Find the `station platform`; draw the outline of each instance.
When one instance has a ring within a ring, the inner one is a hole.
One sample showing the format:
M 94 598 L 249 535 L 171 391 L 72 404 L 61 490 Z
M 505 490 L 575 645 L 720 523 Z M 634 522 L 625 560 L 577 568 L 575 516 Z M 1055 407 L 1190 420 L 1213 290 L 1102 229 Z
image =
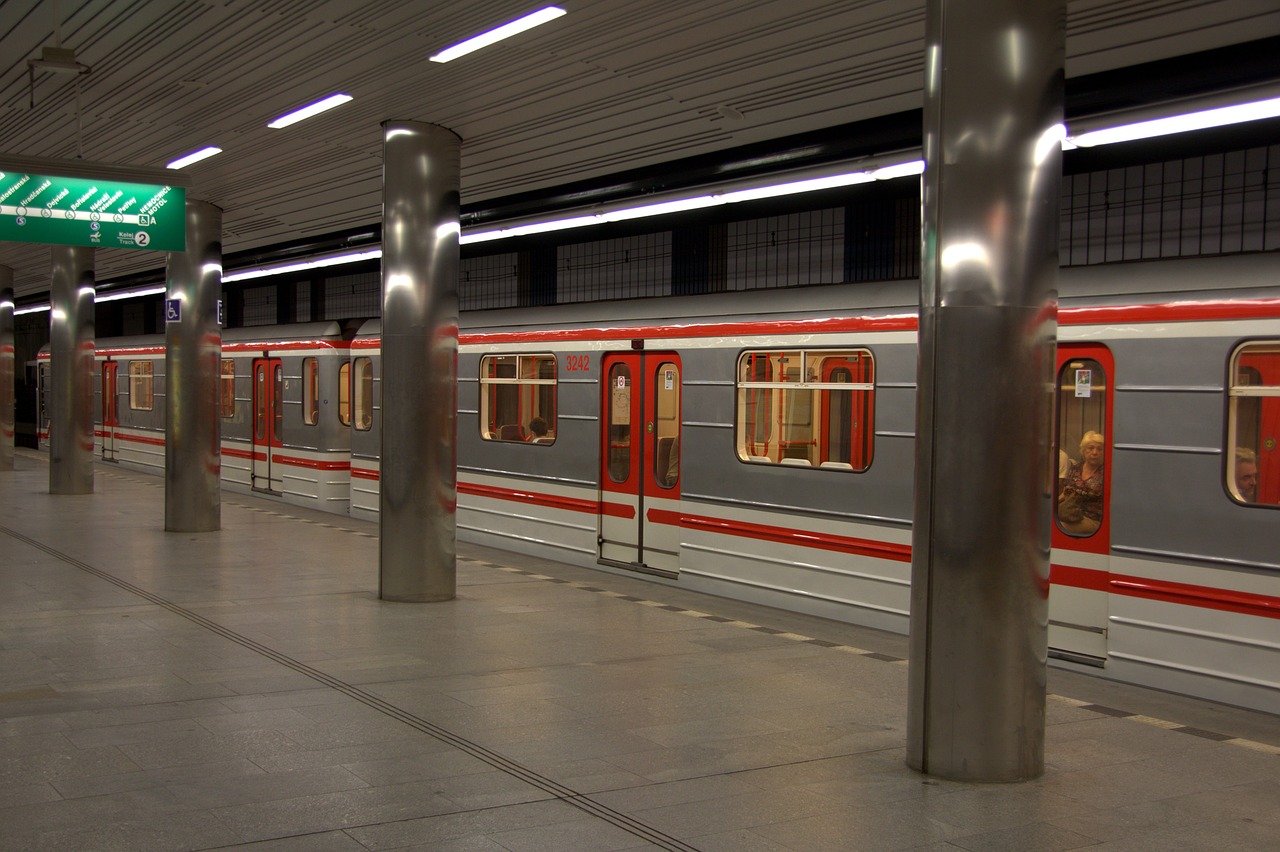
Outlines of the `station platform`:
M 93 496 L 51 496 L 45 458 L 20 449 L 14 472 L 0 472 L 0 849 L 541 850 L 871 850 L 1274 849 L 1280 824 L 1280 718 L 1050 669 L 1045 775 L 1019 784 L 960 784 L 920 775 L 905 766 L 906 638 L 460 543 L 456 601 L 406 605 L 377 600 L 377 525 L 224 491 L 219 533 L 164 533 L 163 480 L 99 463 Z

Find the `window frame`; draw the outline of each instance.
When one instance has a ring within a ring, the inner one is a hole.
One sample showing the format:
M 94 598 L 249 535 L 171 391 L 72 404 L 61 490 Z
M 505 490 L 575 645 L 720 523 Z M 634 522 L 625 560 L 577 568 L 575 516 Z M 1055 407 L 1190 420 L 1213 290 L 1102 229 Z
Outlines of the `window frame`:
M 1265 415 L 1270 407 L 1264 402 L 1269 399 L 1280 399 L 1280 339 L 1260 338 L 1240 341 L 1233 347 L 1227 360 L 1226 393 L 1226 412 L 1223 448 L 1222 485 L 1229 499 L 1236 505 L 1251 509 L 1280 509 L 1280 502 L 1247 501 L 1239 494 L 1235 477 L 1237 449 L 1245 449 L 1252 453 L 1259 478 L 1258 488 L 1265 488 L 1265 469 L 1277 461 L 1267 454 L 1278 452 L 1273 439 L 1271 448 L 1264 445 L 1268 439 L 1263 437 Z M 1240 365 L 1242 355 L 1273 355 L 1277 364 L 1276 377 L 1269 384 L 1267 376 L 1259 373 L 1259 384 L 1241 383 L 1239 378 L 1243 369 L 1257 369 L 1249 365 Z M 1241 442 L 1250 440 L 1241 436 L 1241 401 L 1257 399 L 1257 426 L 1251 447 Z
M 147 359 L 133 359 L 129 362 L 129 404 L 131 410 L 140 411 L 154 411 L 154 361 Z M 145 395 L 145 404 L 137 398 Z M 135 367 L 146 368 L 135 371 Z
M 348 427 L 352 426 L 352 402 L 351 398 L 352 364 L 351 360 L 346 360 L 341 363 L 339 370 L 338 395 L 338 404 L 335 410 L 341 426 Z
M 481 439 L 487 441 L 552 446 L 557 440 L 559 364 L 556 354 L 549 352 L 507 352 L 482 355 L 479 364 L 479 407 L 478 428 Z M 535 437 L 528 430 L 528 425 L 534 418 L 541 418 L 549 429 L 545 436 Z M 495 360 L 500 360 L 499 367 L 508 366 L 514 358 L 514 376 L 489 375 L 496 370 L 490 367 Z M 495 418 L 514 406 L 512 423 L 498 423 Z M 502 437 L 511 426 L 517 427 L 513 437 Z M 504 393 L 504 387 L 514 391 Z
M 235 395 L 235 358 L 220 358 L 219 385 L 219 406 L 222 419 L 234 419 L 237 409 Z
M 315 426 L 319 424 L 319 358 L 312 356 L 302 358 L 302 372 L 301 376 L 302 392 L 302 425 Z
M 745 464 L 864 474 L 874 463 L 874 420 L 876 389 L 876 363 L 874 351 L 867 346 L 797 347 L 740 350 L 735 362 L 734 396 L 735 456 Z M 840 445 L 830 439 L 828 418 L 840 403 L 834 402 L 833 391 L 847 394 L 850 462 L 836 461 L 829 458 L 832 445 Z M 844 382 L 825 381 L 830 360 L 863 364 L 867 380 Z M 852 465 L 852 448 L 860 442 L 866 452 L 860 468 Z M 762 425 L 768 430 L 763 439 L 756 432 Z M 765 379 L 746 378 L 764 373 Z M 789 362 L 798 362 L 794 370 Z
M 350 421 L 355 431 L 367 432 L 371 430 L 373 425 L 373 406 L 374 381 L 373 360 L 372 356 L 362 356 L 351 359 Z

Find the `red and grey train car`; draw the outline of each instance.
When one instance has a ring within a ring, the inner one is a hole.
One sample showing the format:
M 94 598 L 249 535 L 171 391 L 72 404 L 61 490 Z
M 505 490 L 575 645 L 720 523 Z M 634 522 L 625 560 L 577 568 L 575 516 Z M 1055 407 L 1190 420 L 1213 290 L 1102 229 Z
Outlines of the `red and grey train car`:
M 614 571 L 639 572 L 661 582 L 900 632 L 908 629 L 917 327 L 915 282 L 900 282 L 483 312 L 463 316 L 458 365 L 458 534 L 464 539 Z M 1086 432 L 1103 436 L 1102 518 L 1088 531 L 1054 518 L 1049 643 L 1058 661 L 1115 678 L 1277 712 L 1280 706 L 1280 357 L 1280 256 L 1263 254 L 1066 269 L 1061 278 L 1053 462 L 1045 472 L 1044 489 L 1060 491 L 1058 459 L 1077 462 Z M 227 332 L 223 360 L 236 360 L 236 411 L 245 420 L 224 430 L 224 479 L 359 516 L 376 517 L 380 394 L 377 323 L 351 334 L 331 325 L 332 348 L 293 327 Z M 298 468 L 331 463 L 347 483 L 347 500 L 313 498 L 290 480 L 231 466 L 228 448 Z M 324 352 L 335 366 L 320 374 L 326 427 L 346 432 L 348 444 L 309 437 L 306 359 Z M 298 347 L 272 367 L 273 339 L 286 335 Z M 997 381 L 1001 364 L 972 364 L 973 381 Z M 974 454 L 1000 453 L 1001 447 L 974 445 Z M 284 411 L 261 402 L 271 392 Z

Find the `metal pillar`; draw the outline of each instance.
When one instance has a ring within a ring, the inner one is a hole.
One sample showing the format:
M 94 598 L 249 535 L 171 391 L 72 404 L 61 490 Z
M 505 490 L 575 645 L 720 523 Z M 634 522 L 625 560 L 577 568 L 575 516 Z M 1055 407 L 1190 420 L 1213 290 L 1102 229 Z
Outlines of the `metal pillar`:
M 1048 451 L 1054 349 L 1065 14 L 1065 0 L 928 0 L 926 39 L 924 212 L 913 552 L 907 764 L 926 773 L 956 780 L 995 782 L 1031 779 L 1043 774 L 1049 531 L 1053 482 Z
M 0 471 L 14 470 L 15 421 L 14 398 L 15 374 L 14 326 L 14 309 L 13 270 L 9 267 L 0 265 Z
M 186 252 L 168 254 L 168 278 L 166 300 L 166 363 L 165 530 L 179 532 L 206 532 L 220 529 L 220 427 L 219 394 L 221 334 L 217 311 L 221 288 L 221 209 L 203 201 L 186 201 Z
M 94 249 L 70 246 L 51 246 L 50 375 L 49 401 L 50 429 L 50 494 L 88 494 L 94 491 L 93 373 L 94 357 Z
M 395 601 L 443 601 L 456 597 L 456 477 L 457 289 L 459 257 L 460 138 L 445 128 L 420 122 L 384 121 L 383 296 L 381 355 L 382 448 L 380 474 L 380 598 Z

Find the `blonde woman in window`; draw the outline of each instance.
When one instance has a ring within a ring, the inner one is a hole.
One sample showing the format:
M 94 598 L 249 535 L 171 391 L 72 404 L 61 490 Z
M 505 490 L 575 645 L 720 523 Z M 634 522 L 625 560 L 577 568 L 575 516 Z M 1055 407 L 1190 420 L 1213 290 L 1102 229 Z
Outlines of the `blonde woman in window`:
M 1065 531 L 1078 535 L 1090 535 L 1099 528 L 1103 515 L 1104 469 L 1104 436 L 1094 431 L 1086 431 L 1080 443 L 1081 460 L 1070 462 L 1058 502 L 1059 523 Z

